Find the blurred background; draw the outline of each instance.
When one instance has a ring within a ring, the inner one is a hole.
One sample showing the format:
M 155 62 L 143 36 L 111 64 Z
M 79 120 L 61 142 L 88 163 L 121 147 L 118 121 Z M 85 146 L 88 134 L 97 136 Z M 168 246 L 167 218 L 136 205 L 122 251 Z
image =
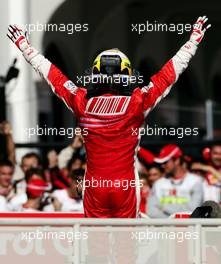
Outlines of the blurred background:
M 38 126 L 43 127 L 65 128 L 76 127 L 75 117 L 47 86 L 25 61 L 22 56 L 6 37 L 7 28 L 9 24 L 27 25 L 48 24 L 88 24 L 88 31 L 76 31 L 71 34 L 67 31 L 37 30 L 30 32 L 29 38 L 32 45 L 60 68 L 71 80 L 75 81 L 77 76 L 84 74 L 85 69 L 91 66 L 95 56 L 102 50 L 116 47 L 126 53 L 132 62 L 134 68 L 138 70 L 147 84 L 150 77 L 162 67 L 188 39 L 190 32 L 179 34 L 175 32 L 143 32 L 139 34 L 131 30 L 133 24 L 150 22 L 182 24 L 193 24 L 199 15 L 207 15 L 212 26 L 206 35 L 189 67 L 181 77 L 171 92 L 149 116 L 147 121 L 150 126 L 167 127 L 198 128 L 199 134 L 195 136 L 184 136 L 181 140 L 174 136 L 144 136 L 140 144 L 156 152 L 164 145 L 170 142 L 179 144 L 187 152 L 192 155 L 200 155 L 201 148 L 221 140 L 221 68 L 220 64 L 221 56 L 220 19 L 221 3 L 217 0 L 211 2 L 205 1 L 161 1 L 135 0 L 121 1 L 113 0 L 108 3 L 103 1 L 69 0 L 37 0 L 11 0 L 0 2 L 1 15 L 0 32 L 1 45 L 0 54 L 1 65 L 0 70 L 0 122 L 6 120 L 11 123 L 18 161 L 27 152 L 35 150 L 44 155 L 51 149 L 59 150 L 70 143 L 71 139 L 64 136 L 27 136 L 27 129 Z M 0 140 L 0 152 L 4 154 L 5 138 L 2 133 Z

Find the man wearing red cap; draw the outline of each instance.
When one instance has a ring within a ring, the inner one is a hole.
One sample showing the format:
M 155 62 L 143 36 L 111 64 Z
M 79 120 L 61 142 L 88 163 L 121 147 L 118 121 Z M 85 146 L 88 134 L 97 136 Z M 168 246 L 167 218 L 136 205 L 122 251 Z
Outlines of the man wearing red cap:
M 27 183 L 26 186 L 26 193 L 22 193 L 14 196 L 10 201 L 8 205 L 9 210 L 12 211 L 23 211 L 27 212 L 44 211 L 53 211 L 53 206 L 49 204 L 50 200 L 48 195 L 45 193 L 51 190 L 51 184 L 47 183 L 44 177 L 44 173 L 43 170 L 34 168 L 26 172 Z
M 177 146 L 173 144 L 169 144 L 162 148 L 158 158 L 155 159 L 155 162 L 162 164 L 164 170 L 165 176 L 157 181 L 155 183 L 148 201 L 148 213 L 150 217 L 158 218 L 162 218 L 167 217 L 175 213 L 180 212 L 191 212 L 198 206 L 202 203 L 203 199 L 203 190 L 201 178 L 187 171 L 183 164 L 183 154 L 181 149 Z

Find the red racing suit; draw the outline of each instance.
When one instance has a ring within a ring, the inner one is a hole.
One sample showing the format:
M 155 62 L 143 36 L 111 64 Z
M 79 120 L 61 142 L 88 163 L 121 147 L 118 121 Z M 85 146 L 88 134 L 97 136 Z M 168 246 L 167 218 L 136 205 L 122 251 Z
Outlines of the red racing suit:
M 39 54 L 35 49 L 31 47 L 23 52 L 24 57 L 34 68 L 48 83 L 51 87 L 54 93 L 63 100 L 69 109 L 74 112 L 78 120 L 80 127 L 88 132 L 84 138 L 87 160 L 87 168 L 85 176 L 84 207 L 86 217 L 113 218 L 134 218 L 138 216 L 140 197 L 138 174 L 135 167 L 135 159 L 140 137 L 139 134 L 139 129 L 143 124 L 146 116 L 160 101 L 164 97 L 168 94 L 172 86 L 187 66 L 190 60 L 198 47 L 189 40 L 177 53 L 174 57 L 167 62 L 160 71 L 151 78 L 149 85 L 134 90 L 131 96 L 125 96 L 109 94 L 104 94 L 98 97 L 86 98 L 87 91 L 85 88 L 77 87 L 72 81 L 68 80 L 56 66 L 52 64 L 43 56 Z

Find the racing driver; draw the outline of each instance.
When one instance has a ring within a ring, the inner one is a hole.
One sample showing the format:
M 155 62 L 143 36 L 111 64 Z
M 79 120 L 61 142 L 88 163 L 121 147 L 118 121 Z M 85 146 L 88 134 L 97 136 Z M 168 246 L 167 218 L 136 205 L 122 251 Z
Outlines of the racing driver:
M 45 79 L 52 89 L 55 94 L 63 100 L 69 109 L 75 113 L 80 127 L 88 132 L 84 137 L 87 159 L 87 168 L 85 178 L 84 194 L 83 199 L 84 205 L 85 217 L 106 218 L 134 218 L 139 216 L 139 183 L 138 174 L 135 167 L 135 160 L 140 138 L 139 133 L 133 133 L 142 126 L 147 115 L 169 92 L 172 86 L 177 80 L 180 75 L 187 67 L 189 62 L 194 55 L 206 31 L 210 26 L 203 27 L 208 18 L 204 16 L 199 18 L 194 25 L 189 40 L 180 49 L 173 58 L 168 61 L 158 73 L 152 76 L 150 82 L 147 86 L 137 87 L 130 93 L 123 93 L 124 89 L 117 89 L 113 85 L 101 84 L 94 85 L 95 93 L 89 96 L 87 94 L 88 90 L 84 87 L 78 87 L 62 73 L 59 69 L 32 47 L 26 37 L 26 35 L 17 25 L 10 25 L 7 36 L 11 39 L 23 54 L 24 57 L 41 76 Z M 133 77 L 133 73 L 129 59 L 123 53 L 116 49 L 111 49 L 100 53 L 95 60 L 92 69 L 92 75 L 109 76 L 118 75 L 129 80 Z

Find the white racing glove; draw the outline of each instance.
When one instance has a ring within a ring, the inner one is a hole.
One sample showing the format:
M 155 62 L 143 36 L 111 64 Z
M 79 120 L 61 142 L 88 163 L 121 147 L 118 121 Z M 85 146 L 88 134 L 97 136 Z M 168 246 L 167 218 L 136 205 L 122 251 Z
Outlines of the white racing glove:
M 198 45 L 201 41 L 207 29 L 211 27 L 211 24 L 209 24 L 203 29 L 204 24 L 207 22 L 208 18 L 205 16 L 201 17 L 199 17 L 196 22 L 193 26 L 193 30 L 190 37 L 190 41 L 196 45 Z
M 38 54 L 38 51 L 36 50 L 32 47 L 31 46 L 27 37 L 27 32 L 24 32 L 19 26 L 15 25 L 10 25 L 8 28 L 8 33 L 7 35 L 10 40 L 14 43 L 23 54 L 27 61 L 30 62 L 31 59 Z
M 28 40 L 25 32 L 20 28 L 16 25 L 10 25 L 8 28 L 8 33 L 7 35 L 11 40 L 22 52 L 26 49 L 30 47 L 30 44 Z

